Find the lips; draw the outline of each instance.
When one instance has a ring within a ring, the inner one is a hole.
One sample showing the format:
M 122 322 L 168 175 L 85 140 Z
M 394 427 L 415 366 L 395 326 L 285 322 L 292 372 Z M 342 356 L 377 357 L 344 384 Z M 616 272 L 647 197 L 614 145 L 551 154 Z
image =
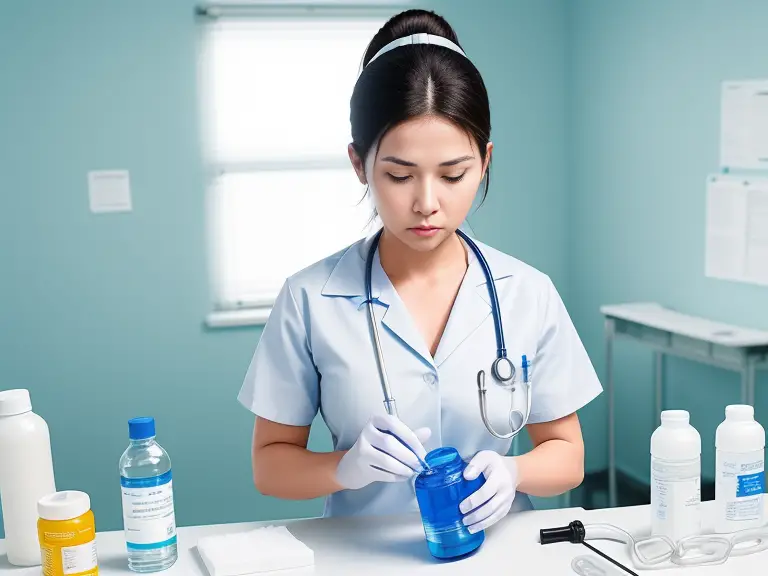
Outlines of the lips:
M 419 236 L 426 237 L 435 235 L 441 229 L 437 227 L 421 226 L 419 227 L 410 228 L 409 230 L 413 233 Z

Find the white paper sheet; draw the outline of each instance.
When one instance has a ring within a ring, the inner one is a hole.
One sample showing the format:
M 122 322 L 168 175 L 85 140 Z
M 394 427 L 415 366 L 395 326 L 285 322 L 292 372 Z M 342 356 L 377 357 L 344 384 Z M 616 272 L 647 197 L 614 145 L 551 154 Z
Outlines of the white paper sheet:
M 722 83 L 721 96 L 721 124 L 720 161 L 722 167 L 731 168 L 763 169 L 768 168 L 768 80 L 751 80 L 749 81 L 730 81 Z
M 132 211 L 132 205 L 129 176 L 128 170 L 110 170 L 108 171 L 92 171 L 88 173 L 88 177 L 90 208 L 93 213 L 118 212 Z
M 712 176 L 708 179 L 707 194 L 706 246 L 705 273 L 708 277 L 768 285 L 768 179 L 744 178 L 725 176 Z

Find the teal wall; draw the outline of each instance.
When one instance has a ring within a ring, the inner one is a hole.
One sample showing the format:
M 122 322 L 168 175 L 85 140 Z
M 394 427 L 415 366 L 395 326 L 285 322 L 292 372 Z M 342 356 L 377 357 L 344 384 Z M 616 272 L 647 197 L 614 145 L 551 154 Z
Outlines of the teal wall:
M 91 494 L 99 530 L 122 528 L 117 463 L 127 441 L 127 418 L 150 413 L 158 419 L 158 438 L 173 458 L 178 522 L 182 525 L 315 515 L 321 512 L 321 501 L 287 503 L 259 496 L 252 485 L 250 463 L 251 416 L 235 399 L 260 331 L 256 328 L 207 331 L 202 322 L 209 309 L 206 263 L 204 188 L 198 138 L 195 55 L 196 30 L 192 0 L 42 1 L 8 3 L 0 22 L 0 388 L 29 387 L 35 409 L 50 423 L 58 488 L 83 490 Z M 547 271 L 569 301 L 566 118 L 566 47 L 568 15 L 562 1 L 485 2 L 480 6 L 456 0 L 426 3 L 453 21 L 464 45 L 486 77 L 492 100 L 496 149 L 493 188 L 486 205 L 470 220 L 478 237 Z M 130 170 L 134 209 L 130 214 L 92 215 L 88 209 L 86 171 L 113 168 Z M 316 449 L 329 449 L 328 432 L 318 425 L 310 444 Z
M 768 78 L 768 38 L 764 30 L 768 17 L 768 4 L 763 0 L 645 0 L 641 1 L 585 0 L 570 3 L 569 113 L 570 139 L 570 223 L 569 280 L 571 311 L 592 358 L 602 372 L 604 360 L 602 325 L 598 310 L 601 304 L 631 301 L 656 301 L 684 312 L 768 330 L 768 288 L 705 278 L 704 274 L 705 176 L 719 169 L 719 126 L 720 82 L 728 79 Z M 617 453 L 618 467 L 640 479 L 648 478 L 649 444 L 654 414 L 652 395 L 653 358 L 650 352 L 630 342 L 616 342 L 617 442 L 626 444 Z M 666 407 L 688 409 L 703 439 L 702 473 L 707 479 L 714 476 L 714 433 L 728 403 L 740 402 L 738 375 L 676 359 L 668 362 Z M 756 393 L 756 418 L 768 425 L 768 398 L 761 378 Z M 606 442 L 594 441 L 589 449 L 604 452 Z M 607 416 L 595 414 L 594 426 L 603 427 Z

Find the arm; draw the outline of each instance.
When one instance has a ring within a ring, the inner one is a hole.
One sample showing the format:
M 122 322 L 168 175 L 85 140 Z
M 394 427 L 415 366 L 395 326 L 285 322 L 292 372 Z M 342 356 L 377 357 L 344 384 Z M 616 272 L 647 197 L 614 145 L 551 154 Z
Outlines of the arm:
M 311 427 L 280 424 L 258 416 L 254 429 L 252 456 L 254 482 L 260 493 L 285 499 L 301 500 L 325 496 L 343 489 L 359 489 L 375 481 L 394 482 L 408 481 L 421 467 L 418 457 L 424 458 L 427 454 L 422 444 L 432 433 L 427 427 L 412 431 L 397 418 L 387 415 L 376 415 L 369 420 L 354 445 L 349 450 L 319 453 L 306 450 Z
M 294 500 L 311 499 L 328 495 L 343 489 L 336 481 L 336 469 L 345 452 L 341 451 L 322 453 L 313 452 L 307 449 L 310 426 L 293 426 L 276 423 L 258 416 L 254 425 L 252 454 L 252 463 L 254 483 L 258 491 L 265 495 Z
M 558 495 L 580 485 L 584 476 L 584 447 L 580 424 L 576 412 L 562 418 L 549 422 L 529 424 L 527 429 L 534 447 L 530 452 L 519 456 L 509 457 L 516 467 L 519 491 L 533 496 L 546 497 Z

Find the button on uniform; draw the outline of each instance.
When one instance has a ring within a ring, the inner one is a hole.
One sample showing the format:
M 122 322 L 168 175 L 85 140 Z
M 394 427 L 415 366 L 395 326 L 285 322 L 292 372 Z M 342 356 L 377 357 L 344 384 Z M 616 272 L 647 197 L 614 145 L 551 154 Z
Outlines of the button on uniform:
M 433 387 L 436 383 L 436 379 L 435 375 L 430 372 L 423 374 L 423 379 L 425 383 Z

